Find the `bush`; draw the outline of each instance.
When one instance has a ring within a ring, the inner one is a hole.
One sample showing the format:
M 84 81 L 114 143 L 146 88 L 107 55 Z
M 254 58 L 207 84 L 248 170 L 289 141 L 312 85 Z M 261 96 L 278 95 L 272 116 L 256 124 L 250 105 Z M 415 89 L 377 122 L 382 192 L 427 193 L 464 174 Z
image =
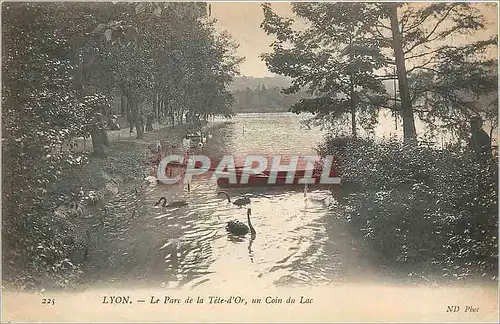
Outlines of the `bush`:
M 82 253 L 86 247 L 88 238 L 71 221 L 53 214 L 39 212 L 26 215 L 21 218 L 9 220 L 8 226 L 4 226 L 4 231 L 3 235 L 7 240 L 3 242 L 4 251 L 3 255 L 4 267 L 4 277 L 8 283 L 23 289 L 37 289 L 41 287 L 62 288 L 74 284 L 76 278 L 81 274 L 79 263 L 83 261 Z M 16 239 L 15 246 L 12 240 Z
M 498 195 L 497 160 L 479 161 L 466 152 L 458 150 L 441 150 L 417 146 L 405 146 L 395 141 L 377 143 L 370 140 L 355 140 L 345 137 L 329 138 L 320 149 L 320 153 L 336 155 L 337 170 L 342 179 L 344 192 L 340 199 L 343 205 L 342 214 L 380 254 L 384 262 L 416 269 L 417 265 L 422 266 L 422 272 L 439 269 L 442 275 L 458 278 L 465 278 L 475 272 L 483 275 L 496 273 L 498 260 Z

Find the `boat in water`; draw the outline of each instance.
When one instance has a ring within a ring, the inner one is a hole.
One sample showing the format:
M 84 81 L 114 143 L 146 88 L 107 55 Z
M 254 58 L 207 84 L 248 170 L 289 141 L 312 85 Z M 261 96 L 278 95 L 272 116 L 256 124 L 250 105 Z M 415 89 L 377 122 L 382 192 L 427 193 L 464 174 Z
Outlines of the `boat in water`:
M 244 172 L 236 170 L 236 182 L 232 182 L 230 178 L 226 178 L 218 177 L 217 183 L 220 188 L 234 188 L 257 187 L 282 186 L 290 186 L 299 185 L 304 186 L 305 183 L 303 174 L 302 177 L 296 173 L 293 177 L 288 177 L 287 174 L 278 174 L 274 177 L 269 173 L 263 172 L 259 174 L 248 174 L 248 178 L 244 180 Z M 319 183 L 321 176 L 320 174 L 313 174 L 308 183 L 310 185 L 320 184 Z
M 235 177 L 232 178 L 224 174 L 217 177 L 217 183 L 220 188 L 234 188 L 257 187 L 290 186 L 303 186 L 307 182 L 309 186 L 319 185 L 322 174 L 322 161 L 318 158 L 313 165 L 307 163 L 305 157 L 298 157 L 297 166 L 294 172 L 279 170 L 272 167 L 271 158 L 268 157 L 268 167 L 261 172 L 255 173 L 251 169 L 247 169 L 243 166 L 237 166 L 234 170 Z M 291 159 L 281 157 L 280 165 L 288 165 Z M 336 172 L 332 169 L 329 173 L 329 177 L 336 177 Z
M 214 174 L 217 179 L 217 183 L 220 188 L 240 188 L 255 187 L 278 186 L 295 186 L 299 185 L 303 186 L 306 182 L 312 186 L 320 184 L 320 180 L 323 175 L 322 172 L 323 161 L 318 157 L 314 163 L 308 162 L 305 157 L 298 157 L 295 172 L 291 172 L 273 169 L 272 157 L 267 157 L 268 161 L 266 169 L 260 172 L 256 172 L 245 163 L 245 157 L 234 157 L 234 168 L 219 168 L 219 159 L 211 159 L 211 165 L 207 172 L 194 176 L 197 177 L 213 177 Z M 187 170 L 187 158 L 182 162 L 170 162 L 167 166 L 166 174 L 170 177 L 179 175 Z M 280 161 L 279 165 L 288 165 L 290 162 L 290 157 L 280 155 Z M 331 178 L 336 177 L 336 173 L 333 167 L 327 175 Z M 194 169 L 198 169 L 202 167 L 201 161 L 196 161 L 194 165 Z

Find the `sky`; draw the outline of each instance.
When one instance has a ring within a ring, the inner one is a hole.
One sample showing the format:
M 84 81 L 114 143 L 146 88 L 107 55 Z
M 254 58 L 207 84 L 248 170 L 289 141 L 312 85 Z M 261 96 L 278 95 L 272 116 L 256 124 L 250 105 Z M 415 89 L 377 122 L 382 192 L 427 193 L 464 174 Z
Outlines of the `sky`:
M 264 62 L 260 61 L 259 54 L 271 51 L 270 45 L 273 40 L 273 36 L 269 36 L 260 28 L 263 18 L 263 13 L 259 2 L 212 2 L 212 16 L 218 20 L 217 26 L 221 30 L 227 30 L 240 45 L 238 51 L 238 53 L 247 59 L 240 66 L 241 75 L 259 77 L 272 76 L 273 74 L 269 72 Z M 487 24 L 487 29 L 483 31 L 481 36 L 487 37 L 494 34 L 498 34 L 498 11 L 491 7 L 485 7 L 484 4 L 478 4 L 486 18 Z M 273 10 L 280 15 L 294 17 L 290 9 L 290 3 L 286 2 L 274 2 L 272 5 Z
M 237 2 L 225 3 L 218 2 L 212 4 L 212 16 L 218 20 L 218 28 L 222 30 L 227 30 L 240 45 L 238 50 L 239 54 L 245 57 L 245 62 L 241 64 L 240 69 L 242 75 L 258 77 L 271 76 L 264 62 L 260 61 L 259 54 L 266 52 L 271 52 L 270 44 L 272 43 L 273 37 L 268 35 L 259 27 L 263 20 L 263 13 L 259 2 Z M 273 10 L 281 15 L 292 15 L 289 2 L 272 3 Z

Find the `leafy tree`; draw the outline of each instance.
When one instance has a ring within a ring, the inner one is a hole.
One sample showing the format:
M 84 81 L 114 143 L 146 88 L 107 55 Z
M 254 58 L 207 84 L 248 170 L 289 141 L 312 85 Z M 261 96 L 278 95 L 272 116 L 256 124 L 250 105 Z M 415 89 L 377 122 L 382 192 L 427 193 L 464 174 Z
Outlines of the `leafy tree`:
M 292 30 L 293 20 L 281 18 L 274 13 L 268 4 L 263 4 L 264 20 L 261 26 L 269 34 L 274 34 L 277 39 L 272 45 L 273 53 L 261 55 L 272 72 L 279 73 L 294 79 L 291 87 L 286 90 L 287 93 L 297 92 L 304 87 L 308 87 L 309 91 L 314 97 L 302 100 L 293 106 L 292 112 L 309 112 L 324 120 L 329 120 L 341 117 L 345 114 L 351 114 L 352 135 L 356 137 L 356 115 L 358 111 L 370 115 L 376 115 L 378 107 L 384 102 L 385 89 L 381 81 L 375 76 L 375 71 L 385 65 L 385 59 L 380 50 L 379 42 L 370 37 L 367 22 L 374 19 L 369 10 L 374 5 L 343 3 L 294 3 L 291 10 L 300 18 L 307 21 L 308 26 L 304 31 Z
M 44 200 L 44 195 L 49 184 L 60 177 L 65 168 L 83 162 L 81 157 L 61 151 L 62 145 L 71 142 L 74 137 L 88 134 L 92 126 L 90 122 L 100 104 L 105 104 L 102 97 L 94 95 L 86 96 L 82 99 L 73 80 L 72 49 L 66 40 L 52 31 L 58 29 L 59 17 L 53 14 L 58 7 L 54 4 L 26 3 L 9 3 L 3 5 L 2 35 L 3 39 L 2 53 L 3 67 L 2 81 L 3 149 L 4 218 L 20 216 L 34 210 L 38 203 Z
M 110 144 L 105 130 L 103 117 L 109 114 L 110 106 L 108 101 L 114 86 L 110 78 L 112 67 L 106 60 L 110 53 L 107 47 L 105 37 L 94 32 L 103 24 L 98 25 L 100 22 L 110 20 L 115 13 L 113 3 L 107 3 L 100 4 L 94 3 L 61 3 L 55 5 L 51 11 L 54 16 L 55 24 L 52 31 L 60 42 L 66 42 L 70 48 L 70 55 L 72 66 L 73 84 L 78 94 L 80 101 L 96 104 L 94 114 L 88 117 L 87 122 L 89 126 L 88 133 L 82 135 L 86 137 L 91 134 L 94 154 L 100 156 L 104 154 L 104 147 Z M 89 97 L 102 98 L 97 101 L 93 99 L 89 101 Z
M 76 69 L 74 50 L 70 42 L 71 30 L 65 29 L 61 17 L 68 18 L 70 13 L 57 3 L 4 3 L 2 9 L 2 132 L 2 222 L 2 245 L 8 270 L 14 265 L 20 265 L 23 270 L 28 270 L 32 276 L 49 273 L 57 277 L 62 269 L 71 270 L 75 266 L 65 261 L 73 247 L 52 244 L 67 235 L 71 229 L 69 220 L 53 217 L 52 211 L 66 199 L 51 191 L 54 185 L 87 160 L 84 156 L 63 150 L 76 137 L 89 135 L 94 126 L 93 119 L 103 106 L 107 105 L 107 97 L 92 92 L 82 93 L 76 76 L 81 74 Z M 23 273 L 16 268 L 16 275 L 24 281 Z
M 320 50 L 325 47 L 321 40 L 326 35 L 333 39 L 328 45 L 335 43 L 336 35 L 342 35 L 344 42 L 360 39 L 365 48 L 380 48 L 380 52 L 370 52 L 373 66 L 377 71 L 377 79 L 386 80 L 394 78 L 392 71 L 395 66 L 400 98 L 397 104 L 389 106 L 379 103 L 384 107 L 395 109 L 402 117 L 405 142 L 411 143 L 416 140 L 416 133 L 414 115 L 417 109 L 420 116 L 431 113 L 422 119 L 431 124 L 436 117 L 447 119 L 441 106 L 443 100 L 426 100 L 426 107 L 422 110 L 421 103 L 425 92 L 429 93 L 441 88 L 441 98 L 447 94 L 463 91 L 463 81 L 469 84 L 467 92 L 472 97 L 481 96 L 482 85 L 490 83 L 491 75 L 479 72 L 492 63 L 484 58 L 473 60 L 469 59 L 496 45 L 496 38 L 489 40 L 472 42 L 465 47 L 452 44 L 447 40 L 454 36 L 471 34 L 484 28 L 484 18 L 474 3 L 436 3 L 423 5 L 392 3 L 361 3 L 305 4 L 292 4 L 296 15 L 306 20 L 310 26 L 303 32 L 293 31 L 291 19 L 284 19 L 272 13 L 269 5 L 263 5 L 265 18 L 262 26 L 268 33 L 276 35 L 277 40 L 273 43 L 274 53 L 263 56 L 271 68 L 279 72 L 297 79 L 290 91 L 313 83 L 305 78 L 299 83 L 299 76 L 309 75 L 321 80 L 333 70 L 347 73 L 337 65 L 326 65 L 332 61 Z M 322 96 L 309 111 L 316 112 L 326 105 L 340 101 Z M 449 111 L 455 110 L 464 111 L 463 102 L 459 103 L 455 101 Z M 459 72 L 464 67 L 468 72 L 463 75 L 474 76 L 468 79 L 459 80 Z M 415 89 L 409 85 L 418 83 L 426 79 L 426 86 Z M 463 120 L 459 121 L 455 120 L 455 128 L 463 124 Z M 346 55 L 348 62 L 354 62 L 353 57 Z M 362 69 L 363 65 L 358 62 L 355 68 Z M 467 52 L 467 60 L 459 59 Z M 317 80 L 315 90 L 325 90 L 318 87 Z M 452 124 L 444 122 L 449 129 Z M 380 53 L 384 55 L 385 59 L 379 58 Z M 321 53 L 325 59 L 319 60 Z M 455 82 L 450 80 L 455 74 Z M 327 79 L 336 79 L 329 75 Z M 452 64 L 453 59 L 459 60 Z M 335 112 L 347 111 L 340 109 Z M 315 32 L 306 34 L 310 30 Z
M 399 90 L 401 101 L 401 114 L 403 118 L 403 129 L 405 142 L 413 142 L 416 138 L 416 132 L 414 124 L 414 101 L 420 99 L 423 94 L 423 88 L 418 89 L 418 93 L 412 93 L 409 83 L 415 84 L 417 79 L 429 77 L 440 83 L 427 87 L 430 92 L 439 87 L 445 92 L 452 93 L 463 88 L 461 82 L 443 82 L 449 76 L 452 60 L 461 57 L 465 50 L 471 55 L 477 55 L 487 47 L 495 44 L 496 40 L 473 42 L 464 47 L 453 44 L 449 44 L 448 39 L 454 36 L 471 34 L 484 28 L 484 18 L 474 4 L 468 3 L 435 3 L 422 6 L 416 6 L 410 3 L 402 4 L 378 4 L 378 11 L 374 9 L 373 14 L 379 17 L 377 22 L 371 26 L 371 35 L 379 40 L 381 45 L 391 50 L 394 57 L 386 61 L 396 65 Z M 467 68 L 469 71 L 482 69 L 481 62 L 477 59 L 474 63 L 470 60 Z M 429 100 L 428 105 L 424 110 L 441 110 L 440 102 L 435 101 L 433 106 Z M 474 81 L 477 85 L 485 82 L 487 78 L 473 78 L 465 82 L 469 84 Z M 453 64 L 457 67 L 463 64 L 463 60 L 459 60 Z M 451 109 L 462 109 L 460 103 Z M 424 118 L 424 120 L 433 123 L 432 118 Z M 408 77 L 415 80 L 408 82 Z M 448 118 L 441 113 L 442 118 Z M 430 116 L 437 115 L 432 112 Z
M 120 89 L 137 126 L 141 105 L 161 96 L 170 100 L 179 115 L 187 109 L 205 114 L 228 114 L 232 97 L 225 87 L 236 73 L 239 60 L 233 55 L 229 37 L 217 35 L 209 23 L 204 20 L 206 3 L 19 3 L 7 2 L 2 4 L 2 114 L 3 202 L 4 248 L 18 255 L 22 267 L 28 264 L 29 269 L 55 271 L 71 256 L 61 242 L 69 231 L 74 231 L 73 220 L 54 217 L 53 210 L 67 199 L 54 192 L 63 179 L 85 161 L 86 154 L 77 154 L 65 149 L 76 137 L 92 135 L 94 153 L 103 154 L 108 141 L 102 118 L 110 113 L 110 100 L 115 90 Z M 189 85 L 192 97 L 181 91 Z M 64 188 L 69 197 L 73 188 Z M 197 71 L 197 65 L 203 63 L 202 71 Z M 211 97 L 212 103 L 205 104 Z
M 219 114 L 230 115 L 227 109 L 232 99 L 230 94 L 225 90 L 226 86 L 237 72 L 237 67 L 242 59 L 234 55 L 235 45 L 227 34 L 217 35 L 213 26 L 214 22 L 204 21 L 206 14 L 206 3 L 156 3 L 152 4 L 142 3 L 136 7 L 138 33 L 143 41 L 142 52 L 146 59 L 142 63 L 140 71 L 147 79 L 138 79 L 138 71 L 129 74 L 120 74 L 121 78 L 127 80 L 136 80 L 134 88 L 143 95 L 153 99 L 153 108 L 157 115 L 170 115 L 173 124 L 175 115 L 180 123 L 186 111 L 207 116 L 211 114 Z M 131 66 L 139 64 L 137 59 L 142 53 L 134 53 L 129 56 Z M 139 26 L 139 22 L 144 21 L 145 17 L 149 17 L 149 23 Z
M 416 72 L 411 74 L 412 99 L 415 104 L 415 108 L 420 118 L 436 128 L 442 128 L 456 134 L 463 139 L 468 136 L 469 128 L 467 123 L 472 115 L 479 115 L 489 122 L 490 130 L 490 137 L 498 122 L 498 101 L 497 97 L 498 91 L 498 83 L 497 62 L 493 59 L 484 59 L 479 55 L 495 42 L 490 40 L 459 46 L 442 52 L 440 62 L 433 67 L 423 71 Z

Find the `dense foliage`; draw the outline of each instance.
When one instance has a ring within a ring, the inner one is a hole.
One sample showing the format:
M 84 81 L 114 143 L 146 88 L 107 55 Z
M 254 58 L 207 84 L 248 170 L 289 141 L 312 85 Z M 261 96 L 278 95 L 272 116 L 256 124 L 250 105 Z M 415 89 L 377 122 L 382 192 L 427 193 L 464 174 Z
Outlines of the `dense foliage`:
M 411 3 L 331 3 L 292 3 L 293 18 L 282 17 L 273 12 L 271 4 L 262 4 L 264 18 L 261 26 L 266 33 L 274 36 L 270 52 L 262 55 L 270 71 L 292 78 L 292 85 L 286 92 L 309 90 L 313 97 L 296 103 L 291 111 L 313 113 L 323 124 L 333 119 L 344 120 L 346 114 L 351 118 L 352 138 L 331 136 L 320 150 L 324 154 L 334 154 L 343 185 L 341 200 L 342 217 L 353 225 L 352 231 L 362 235 L 383 265 L 409 272 L 465 278 L 472 273 L 496 276 L 498 257 L 498 198 L 497 161 L 490 158 L 478 159 L 463 148 L 465 140 L 470 136 L 470 116 L 480 116 L 491 125 L 490 137 L 498 123 L 498 78 L 496 57 L 492 55 L 497 46 L 497 37 L 470 39 L 463 45 L 453 41 L 452 36 L 471 35 L 486 28 L 480 5 L 468 3 L 435 3 L 416 6 Z M 382 143 L 356 138 L 357 119 L 365 113 L 365 129 L 375 126 L 380 108 L 389 109 L 401 120 L 405 145 L 396 140 Z M 416 145 L 415 115 L 431 130 L 421 136 L 428 139 L 443 130 L 450 131 L 455 140 L 452 146 L 440 150 Z M 390 98 L 381 82 L 396 79 L 399 97 Z M 339 130 L 330 128 L 332 134 Z
M 496 275 L 498 260 L 498 160 L 493 158 L 478 159 L 467 151 L 455 149 L 439 150 L 421 146 L 406 148 L 396 141 L 379 143 L 366 140 L 356 140 L 346 137 L 330 138 L 321 148 L 322 153 L 334 154 L 337 158 L 338 172 L 342 178 L 344 191 L 341 197 L 343 218 L 352 224 L 352 231 L 363 236 L 367 243 L 374 248 L 383 264 L 410 272 L 415 271 L 422 275 L 436 274 L 461 279 L 473 275 Z
M 297 102 L 292 111 L 312 113 L 324 122 L 332 119 L 342 119 L 345 114 L 351 114 L 352 135 L 356 137 L 357 115 L 365 115 L 364 129 L 376 125 L 378 109 L 384 108 L 401 117 L 404 139 L 409 144 L 416 140 L 415 115 L 432 128 L 443 128 L 456 134 L 463 135 L 467 120 L 473 115 L 479 115 L 488 120 L 493 127 L 497 127 L 497 102 L 490 100 L 481 104 L 486 107 L 474 107 L 474 101 L 486 96 L 497 97 L 498 89 L 495 52 L 497 44 L 497 37 L 486 39 L 479 37 L 464 44 L 450 42 L 453 36 L 470 35 L 485 29 L 484 18 L 478 5 L 468 3 L 434 3 L 421 6 L 408 3 L 385 3 L 309 2 L 292 4 L 293 18 L 282 17 L 273 12 L 271 4 L 262 4 L 264 19 L 261 26 L 265 32 L 275 38 L 271 45 L 272 51 L 262 55 L 270 71 L 293 78 L 292 85 L 287 91 L 292 92 L 308 89 L 315 97 Z M 396 78 L 399 98 L 389 98 L 381 82 Z
M 2 4 L 2 187 L 3 251 L 10 251 L 3 257 L 9 266 L 30 269 L 34 274 L 41 272 L 58 273 L 70 268 L 77 271 L 77 264 L 83 260 L 73 255 L 86 241 L 85 232 L 77 234 L 76 219 L 71 217 L 80 214 L 84 203 L 89 202 L 88 194 L 73 184 L 63 181 L 72 172 L 78 172 L 89 156 L 62 149 L 71 145 L 77 136 L 92 137 L 94 153 L 105 158 L 105 147 L 109 144 L 104 126 L 113 92 L 119 91 L 124 99 L 129 120 L 139 126 L 139 115 L 149 113 L 141 108 L 144 102 L 153 103 L 155 116 L 176 119 L 181 122 L 186 111 L 203 116 L 217 115 L 232 116 L 230 107 L 234 99 L 227 88 L 238 71 L 238 65 L 242 59 L 234 54 L 236 46 L 227 34 L 218 34 L 214 28 L 214 22 L 207 17 L 205 3 L 100 3 L 91 2 L 71 3 L 23 3 L 7 2 Z M 67 204 L 67 213 L 53 213 L 61 203 Z M 137 137 L 142 137 L 142 127 L 137 127 Z M 57 284 L 64 285 L 64 279 Z
M 302 31 L 292 29 L 292 19 L 284 19 L 275 14 L 268 4 L 263 5 L 264 16 L 263 29 L 269 34 L 275 35 L 277 40 L 272 44 L 273 52 L 262 55 L 270 71 L 293 78 L 293 84 L 285 92 L 294 93 L 305 87 L 312 94 L 313 98 L 304 98 L 292 106 L 293 113 L 308 112 L 325 121 L 340 117 L 350 113 L 352 124 L 352 135 L 356 136 L 357 121 L 355 116 L 359 113 L 376 116 L 379 108 L 386 99 L 384 86 L 374 73 L 382 67 L 386 58 L 381 54 L 379 41 L 370 36 L 366 29 L 366 20 L 373 16 L 364 10 L 365 4 L 351 4 L 341 3 L 335 4 L 303 3 L 292 5 L 292 9 L 296 16 L 308 22 L 308 28 Z M 345 15 L 346 10 L 357 13 L 355 15 Z

